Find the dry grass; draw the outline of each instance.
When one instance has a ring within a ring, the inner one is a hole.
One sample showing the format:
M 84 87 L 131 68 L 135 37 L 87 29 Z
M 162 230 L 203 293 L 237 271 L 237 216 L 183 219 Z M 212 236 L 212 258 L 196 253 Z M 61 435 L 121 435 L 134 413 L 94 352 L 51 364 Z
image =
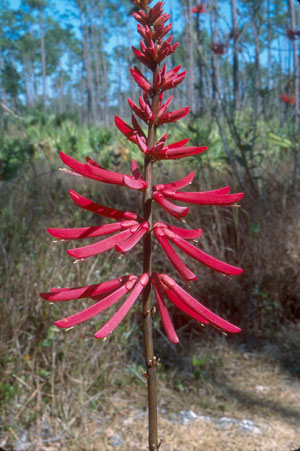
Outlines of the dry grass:
M 197 451 L 202 449 L 215 450 L 237 450 L 290 451 L 296 449 L 300 443 L 298 431 L 300 416 L 300 380 L 292 373 L 292 368 L 279 364 L 285 354 L 299 354 L 300 347 L 292 348 L 299 335 L 299 326 L 291 326 L 276 333 L 272 347 L 269 340 L 261 341 L 255 351 L 251 345 L 245 345 L 240 342 L 208 336 L 206 341 L 195 335 L 188 356 L 183 346 L 173 353 L 182 361 L 182 367 L 165 372 L 163 363 L 159 378 L 160 394 L 160 434 L 164 440 L 162 449 L 168 451 L 182 450 Z M 129 378 L 122 387 L 112 386 L 98 394 L 101 400 L 96 409 L 91 409 L 91 400 L 87 395 L 89 388 L 87 375 L 71 375 L 63 386 L 55 384 L 51 395 L 42 381 L 34 387 L 25 386 L 14 405 L 7 408 L 3 419 L 8 428 L 1 436 L 9 451 L 12 443 L 30 443 L 29 449 L 50 450 L 83 450 L 107 451 L 116 449 L 135 451 L 146 449 L 147 421 L 145 410 L 145 387 L 138 377 Z M 187 424 L 181 424 L 179 412 L 189 408 L 199 415 L 209 416 L 211 421 L 201 417 Z M 192 356 L 210 356 L 197 375 L 192 366 Z M 243 431 L 239 425 L 244 419 L 254 422 L 257 429 L 253 432 Z M 109 383 L 119 374 L 120 361 L 110 368 L 115 372 Z M 222 423 L 221 417 L 231 418 L 237 422 Z M 125 361 L 123 371 L 129 368 L 130 362 Z M 35 415 L 34 419 L 28 420 L 29 415 Z M 105 366 L 100 373 L 107 373 Z M 178 389 L 179 381 L 183 388 Z
M 137 312 L 131 313 L 109 340 L 101 343 L 92 338 L 100 323 L 97 319 L 64 333 L 52 326 L 53 321 L 78 311 L 78 302 L 51 307 L 39 298 L 38 293 L 54 286 L 72 286 L 106 280 L 130 272 L 141 273 L 141 247 L 120 261 L 111 252 L 75 266 L 65 253 L 66 244 L 54 244 L 44 230 L 48 226 L 74 226 L 95 225 L 103 221 L 75 208 L 67 195 L 68 185 L 99 202 L 134 211 L 140 207 L 139 194 L 105 186 L 98 192 L 93 184 L 40 168 L 41 177 L 29 172 L 15 184 L 2 185 L 0 239 L 1 271 L 0 322 L 0 357 L 1 445 L 5 450 L 13 449 L 23 436 L 30 449 L 53 450 L 104 450 L 117 449 L 136 450 L 145 448 L 146 422 L 145 415 L 135 413 L 145 405 L 145 385 L 139 369 L 143 359 Z M 200 275 L 197 282 L 188 289 L 217 311 L 244 327 L 246 333 L 239 338 L 225 340 L 213 331 L 203 330 L 173 310 L 173 317 L 182 342 L 176 349 L 166 342 L 157 319 L 155 338 L 158 355 L 163 361 L 160 373 L 160 407 L 167 411 L 161 415 L 161 430 L 165 440 L 164 450 L 197 450 L 202 449 L 225 450 L 292 450 L 297 444 L 295 420 L 299 422 L 299 368 L 300 355 L 297 326 L 291 325 L 286 332 L 280 325 L 282 320 L 300 318 L 299 296 L 300 212 L 296 208 L 298 196 L 289 194 L 284 183 L 286 168 L 281 168 L 276 186 L 272 186 L 272 174 L 265 176 L 269 180 L 260 203 L 249 193 L 242 209 L 193 209 L 189 226 L 204 228 L 202 248 L 213 255 L 246 268 L 245 275 L 237 280 L 214 274 L 189 260 L 188 264 Z M 198 420 L 185 427 L 171 418 L 171 413 L 190 408 L 214 417 L 231 416 L 238 419 L 249 418 L 261 426 L 262 434 L 248 436 L 233 425 L 230 430 L 220 430 L 214 422 L 208 423 Z M 154 252 L 154 263 L 157 269 L 173 274 L 173 270 L 161 253 Z M 226 183 L 226 178 L 215 172 L 209 181 L 211 189 Z M 174 181 L 186 172 L 171 165 L 166 177 Z M 112 443 L 115 435 L 121 435 L 123 444 L 118 447 Z M 198 179 L 192 189 L 204 188 Z M 266 391 L 257 392 L 256 386 L 266 386 Z M 88 305 L 90 301 L 80 301 L 80 308 Z M 102 325 L 109 312 L 99 318 Z

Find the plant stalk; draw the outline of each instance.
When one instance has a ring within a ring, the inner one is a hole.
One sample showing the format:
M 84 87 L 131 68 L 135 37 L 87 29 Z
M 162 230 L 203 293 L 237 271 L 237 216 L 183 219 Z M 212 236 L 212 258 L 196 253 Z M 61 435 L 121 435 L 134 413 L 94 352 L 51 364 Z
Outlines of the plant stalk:
M 153 341 L 152 307 L 151 302 L 151 282 L 149 281 L 148 286 L 144 289 L 142 298 L 143 306 L 143 327 L 144 349 L 148 395 L 148 429 L 149 433 L 148 437 L 149 451 L 156 451 L 159 449 L 157 420 L 157 382 L 156 378 L 157 362 L 154 352 Z M 143 203 L 144 220 L 149 222 L 150 230 L 146 235 L 144 239 L 144 248 L 143 271 L 151 276 L 152 268 L 152 188 L 153 184 L 152 175 L 152 161 L 146 154 L 144 162 L 144 178 L 147 183 L 147 188 L 144 194 Z M 147 144 L 149 148 L 154 147 L 156 136 L 156 124 L 151 124 L 148 129 L 148 135 Z M 158 110 L 159 94 L 154 94 L 152 101 L 152 110 L 155 118 Z M 153 75 L 153 78 L 159 69 L 158 66 Z

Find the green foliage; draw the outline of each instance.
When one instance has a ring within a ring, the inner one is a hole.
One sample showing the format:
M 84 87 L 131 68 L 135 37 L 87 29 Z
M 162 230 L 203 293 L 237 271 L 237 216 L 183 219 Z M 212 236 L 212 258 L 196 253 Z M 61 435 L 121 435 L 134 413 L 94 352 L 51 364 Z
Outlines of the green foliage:
M 196 355 L 193 355 L 192 361 L 193 373 L 194 377 L 197 379 L 199 379 L 207 363 L 210 359 L 210 356 L 206 355 L 202 358 L 200 358 Z
M 15 389 L 14 385 L 6 382 L 4 384 L 1 380 L 0 383 L 0 401 L 2 401 L 9 400 L 13 398 L 15 394 Z
M 34 148 L 32 144 L 28 139 L 10 138 L 6 137 L 2 137 L 0 140 L 0 179 L 4 180 L 8 180 L 15 176 L 20 168 L 28 163 L 34 154 Z

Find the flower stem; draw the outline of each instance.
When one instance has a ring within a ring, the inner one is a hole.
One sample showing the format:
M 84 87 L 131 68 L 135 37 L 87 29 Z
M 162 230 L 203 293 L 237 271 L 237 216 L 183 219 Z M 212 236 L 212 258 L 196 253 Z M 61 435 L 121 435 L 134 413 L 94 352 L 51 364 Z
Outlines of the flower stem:
M 149 282 L 143 293 L 143 325 L 144 347 L 148 393 L 148 412 L 149 450 L 154 451 L 159 449 L 158 439 L 157 416 L 157 384 L 156 375 L 157 363 L 154 354 L 152 328 L 153 330 L 152 319 L 151 292 L 151 283 Z M 144 162 L 144 178 L 147 183 L 147 188 L 143 198 L 144 221 L 148 221 L 150 230 L 146 235 L 144 239 L 144 253 L 143 272 L 150 276 L 152 271 L 152 231 L 152 188 L 153 184 L 152 175 L 152 160 L 146 154 Z M 156 124 L 149 125 L 148 132 L 147 147 L 152 148 L 155 143 L 156 135 Z M 152 99 L 152 113 L 156 116 L 158 108 L 159 94 L 155 93 Z M 157 68 L 153 75 L 153 79 L 156 74 Z

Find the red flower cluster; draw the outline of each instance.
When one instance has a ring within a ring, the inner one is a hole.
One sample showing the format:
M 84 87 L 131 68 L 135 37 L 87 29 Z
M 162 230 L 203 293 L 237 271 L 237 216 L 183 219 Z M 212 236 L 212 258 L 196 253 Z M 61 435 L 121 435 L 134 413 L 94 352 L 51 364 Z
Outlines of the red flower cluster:
M 296 98 L 294 96 L 285 94 L 281 94 L 279 97 L 283 102 L 289 105 L 294 105 L 296 102 Z
M 206 8 L 206 4 L 202 2 L 197 2 L 196 6 L 191 9 L 192 12 L 198 14 L 206 13 L 205 12 Z
M 211 49 L 215 54 L 220 55 L 224 55 L 226 53 L 227 49 L 227 45 L 223 43 L 212 43 L 211 45 Z
M 300 30 L 296 30 L 288 29 L 286 30 L 286 34 L 288 38 L 288 39 L 293 40 L 297 40 L 295 39 L 300 38 Z
M 153 72 L 153 83 L 149 81 L 137 67 L 131 68 L 131 74 L 142 92 L 137 103 L 128 98 L 129 105 L 132 111 L 131 126 L 116 116 L 115 123 L 117 127 L 126 138 L 135 144 L 149 161 L 178 159 L 202 153 L 207 147 L 186 146 L 189 138 L 166 145 L 167 133 L 160 137 L 157 142 L 151 143 L 139 122 L 138 117 L 147 127 L 156 129 L 161 125 L 180 120 L 189 113 L 189 107 L 167 112 L 173 96 L 164 101 L 165 91 L 174 88 L 183 81 L 186 71 L 180 72 L 181 65 L 167 71 L 166 64 L 159 66 L 164 59 L 176 50 L 178 43 L 172 45 L 172 37 L 163 40 L 164 36 L 170 31 L 172 24 L 166 25 L 170 15 L 163 13 L 163 2 L 159 2 L 149 9 L 150 0 L 133 0 L 134 4 L 142 9 L 132 14 L 138 22 L 138 31 L 142 38 L 139 50 L 133 47 L 133 51 L 137 59 Z M 62 240 L 76 240 L 86 238 L 95 238 L 112 235 L 104 239 L 85 246 L 67 250 L 67 253 L 76 259 L 83 260 L 113 248 L 123 254 L 127 253 L 147 234 L 152 233 L 179 274 L 186 281 L 193 281 L 198 278 L 186 265 L 175 251 L 174 247 L 215 271 L 230 275 L 242 274 L 242 269 L 223 262 L 207 254 L 189 241 L 196 240 L 203 234 L 201 229 L 192 230 L 157 222 L 150 228 L 148 221 L 133 212 L 123 211 L 95 203 L 70 189 L 70 196 L 77 206 L 94 213 L 114 220 L 114 223 L 104 225 L 78 228 L 47 229 L 51 235 Z M 73 288 L 57 288 L 40 295 L 45 299 L 52 302 L 86 298 L 94 299 L 96 303 L 76 314 L 55 323 L 58 327 L 69 328 L 89 319 L 110 307 L 126 295 L 127 299 L 107 323 L 95 334 L 95 338 L 103 338 L 112 332 L 124 317 L 147 285 L 152 283 L 163 325 L 170 340 L 175 344 L 179 341 L 171 321 L 165 302 L 164 297 L 186 314 L 203 324 L 211 324 L 217 328 L 232 333 L 240 332 L 239 328 L 229 323 L 210 311 L 185 291 L 172 279 L 167 275 L 154 272 L 137 276 L 132 274 L 98 284 Z M 151 190 L 152 199 L 174 218 L 181 220 L 189 213 L 189 207 L 176 205 L 173 201 L 199 205 L 231 206 L 243 198 L 243 193 L 229 194 L 230 187 L 201 192 L 180 191 L 193 182 L 194 172 L 181 179 L 171 183 L 157 185 L 149 187 L 142 175 L 135 160 L 131 164 L 131 176 L 107 170 L 88 157 L 84 163 L 80 162 L 61 152 L 61 159 L 69 167 L 65 171 L 74 175 L 91 179 L 104 183 L 118 185 L 142 192 Z M 226 46 L 222 44 L 212 44 L 212 50 L 219 54 L 224 54 Z M 196 13 L 202 13 L 205 9 L 205 4 L 198 2 Z

